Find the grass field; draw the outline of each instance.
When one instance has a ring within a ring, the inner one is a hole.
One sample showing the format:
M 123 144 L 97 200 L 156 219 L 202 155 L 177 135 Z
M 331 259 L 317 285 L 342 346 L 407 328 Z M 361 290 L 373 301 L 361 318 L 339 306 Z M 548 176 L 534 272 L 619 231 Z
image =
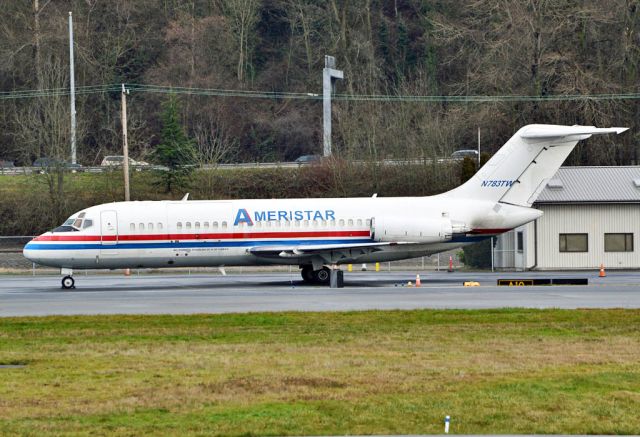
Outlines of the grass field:
M 0 368 L 0 434 L 59 435 L 282 435 L 443 433 L 443 416 L 450 414 L 452 433 L 640 433 L 640 310 L 527 310 L 515 309 L 474 311 L 417 311 L 224 315 L 0 318 L 0 364 L 27 364 L 22 368 Z

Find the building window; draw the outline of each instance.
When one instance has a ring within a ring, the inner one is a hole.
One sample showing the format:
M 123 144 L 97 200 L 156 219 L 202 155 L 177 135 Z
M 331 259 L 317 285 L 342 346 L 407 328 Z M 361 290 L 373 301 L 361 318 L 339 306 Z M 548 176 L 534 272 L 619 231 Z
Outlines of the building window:
M 523 252 L 524 244 L 523 232 L 517 232 L 516 234 L 517 240 L 516 238 L 517 247 L 517 251 L 518 253 L 522 253 Z
M 588 252 L 588 234 L 584 233 L 585 234 L 559 234 L 559 248 L 560 252 Z
M 605 247 L 605 252 L 633 252 L 633 233 L 605 233 L 604 237 Z

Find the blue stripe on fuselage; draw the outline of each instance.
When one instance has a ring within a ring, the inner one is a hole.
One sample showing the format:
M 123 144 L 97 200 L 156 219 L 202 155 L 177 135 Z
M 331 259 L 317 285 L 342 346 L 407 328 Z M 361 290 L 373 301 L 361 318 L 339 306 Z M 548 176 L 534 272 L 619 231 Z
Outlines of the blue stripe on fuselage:
M 132 249 L 200 248 L 233 247 L 246 247 L 280 245 L 326 245 L 360 243 L 370 243 L 375 242 L 371 239 L 365 239 L 316 240 L 259 240 L 209 242 L 205 241 L 183 242 L 141 243 L 97 244 L 80 243 L 58 244 L 28 243 L 25 247 L 26 250 L 87 250 Z

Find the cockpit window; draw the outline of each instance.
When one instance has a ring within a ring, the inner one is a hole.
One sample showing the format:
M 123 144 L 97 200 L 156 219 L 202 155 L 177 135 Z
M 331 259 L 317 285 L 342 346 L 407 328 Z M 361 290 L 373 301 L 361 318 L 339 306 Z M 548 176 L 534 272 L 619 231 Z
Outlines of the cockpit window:
M 73 216 L 68 219 L 60 226 L 53 229 L 53 232 L 73 232 L 77 231 L 91 227 L 93 223 L 92 219 L 85 218 L 87 212 L 80 212 L 77 216 Z

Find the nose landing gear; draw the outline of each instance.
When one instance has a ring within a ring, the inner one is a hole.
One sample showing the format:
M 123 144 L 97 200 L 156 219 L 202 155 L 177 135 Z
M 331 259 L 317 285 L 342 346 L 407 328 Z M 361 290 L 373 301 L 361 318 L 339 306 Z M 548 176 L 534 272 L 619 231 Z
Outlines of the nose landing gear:
M 74 289 L 75 287 L 75 282 L 72 276 L 68 275 L 64 277 L 63 277 L 61 282 L 62 284 L 62 289 Z

